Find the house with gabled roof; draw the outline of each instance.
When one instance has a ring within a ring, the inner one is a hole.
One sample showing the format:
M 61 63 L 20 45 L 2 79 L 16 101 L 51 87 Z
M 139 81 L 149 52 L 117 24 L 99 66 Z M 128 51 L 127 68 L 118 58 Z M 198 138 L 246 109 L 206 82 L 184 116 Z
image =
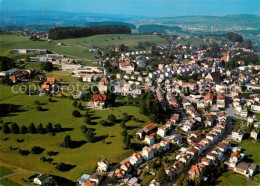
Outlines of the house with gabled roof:
M 93 97 L 93 103 L 94 107 L 99 108 L 104 108 L 106 106 L 107 98 L 105 94 L 94 94 Z
M 110 162 L 109 164 L 109 161 L 103 158 L 102 158 L 98 161 L 97 166 L 97 171 L 104 172 L 106 172 L 108 170 Z
M 142 163 L 143 159 L 141 154 L 139 153 L 135 153 L 130 157 L 130 161 L 131 165 L 137 166 L 138 165 Z
M 143 146 L 142 152 L 142 156 L 145 160 L 149 160 L 153 158 L 154 158 L 154 153 L 155 155 L 153 148 L 145 146 L 144 148 Z
M 145 136 L 144 143 L 148 145 L 149 146 L 153 145 L 155 142 L 155 133 L 151 133 L 153 134 L 147 135 Z

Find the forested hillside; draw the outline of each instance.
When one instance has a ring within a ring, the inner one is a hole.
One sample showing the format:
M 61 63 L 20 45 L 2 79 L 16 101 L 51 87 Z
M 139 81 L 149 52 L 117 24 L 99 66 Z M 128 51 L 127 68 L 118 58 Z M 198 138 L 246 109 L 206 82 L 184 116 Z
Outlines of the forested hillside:
M 61 27 L 53 28 L 49 30 L 49 38 L 52 39 L 60 39 L 77 38 L 91 36 L 101 34 L 129 34 L 131 33 L 131 29 L 130 28 L 126 26 L 116 25 L 108 25 L 104 26 L 100 26 L 80 27 Z

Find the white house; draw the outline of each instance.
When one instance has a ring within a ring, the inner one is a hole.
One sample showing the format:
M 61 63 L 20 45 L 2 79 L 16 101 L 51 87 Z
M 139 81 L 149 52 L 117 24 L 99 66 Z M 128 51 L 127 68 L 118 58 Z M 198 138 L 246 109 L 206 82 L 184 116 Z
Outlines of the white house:
M 162 137 L 165 137 L 168 130 L 169 129 L 165 126 L 161 126 L 163 127 L 159 127 L 157 131 L 157 134 Z
M 141 154 L 139 153 L 135 153 L 130 157 L 130 161 L 131 165 L 138 165 L 142 163 L 143 159 Z
M 145 146 L 144 148 L 143 146 L 142 155 L 145 160 L 149 160 L 153 158 L 154 158 L 154 150 L 150 147 Z
M 153 133 L 154 134 L 146 135 L 145 138 L 144 143 L 145 143 L 149 146 L 153 145 L 155 142 L 155 134 Z
M 234 141 L 241 142 L 243 138 L 244 134 L 244 131 L 240 129 L 236 130 L 235 128 L 232 132 L 232 135 L 231 136 Z
M 96 169 L 101 172 L 106 172 L 108 170 L 109 166 L 109 161 L 105 159 L 100 159 L 97 164 L 98 168 Z
M 43 185 L 50 182 L 50 177 L 46 174 L 41 174 L 41 175 L 35 178 L 34 179 L 34 183 L 39 185 Z

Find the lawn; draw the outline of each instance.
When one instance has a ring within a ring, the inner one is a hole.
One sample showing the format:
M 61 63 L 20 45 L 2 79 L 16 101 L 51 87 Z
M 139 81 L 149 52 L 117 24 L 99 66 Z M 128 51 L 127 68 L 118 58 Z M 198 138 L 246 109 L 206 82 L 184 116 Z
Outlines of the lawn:
M 217 183 L 218 186 L 231 186 L 235 185 L 238 186 L 254 186 L 259 185 L 259 175 L 257 175 L 258 179 L 258 181 L 254 180 L 251 181 L 249 180 L 244 176 L 234 172 L 230 170 L 230 171 L 223 173 L 223 175 L 222 176 L 218 178 Z
M 148 184 L 153 180 L 155 176 L 153 175 L 146 174 L 144 177 L 144 178 L 141 183 L 141 185 L 148 186 L 146 185 L 150 185 Z
M 242 153 L 244 153 L 249 156 L 250 159 L 253 159 L 256 164 L 260 165 L 260 143 L 253 140 L 252 141 L 248 140 L 244 140 L 238 145 L 241 147 L 246 150 Z
M 81 131 L 80 127 L 85 124 L 83 117 L 79 118 L 72 117 L 72 111 L 76 109 L 72 105 L 73 100 L 65 99 L 54 99 L 58 102 L 47 102 L 48 97 L 42 96 L 30 96 L 12 93 L 9 87 L 1 85 L 0 88 L 0 103 L 11 103 L 20 106 L 19 111 L 11 114 L 2 118 L 4 122 L 16 122 L 19 126 L 24 125 L 28 126 L 33 121 L 37 127 L 38 123 L 42 123 L 44 127 L 48 122 L 52 122 L 53 125 L 59 123 L 61 124 L 63 128 L 67 128 L 69 131 L 58 133 L 54 136 L 47 134 L 5 134 L 1 131 L 0 159 L 16 166 L 20 166 L 31 171 L 35 171 L 43 173 L 49 173 L 61 176 L 71 180 L 76 181 L 83 172 L 92 173 L 95 169 L 97 160 L 102 157 L 114 162 L 118 162 L 129 156 L 133 153 L 133 150 L 123 150 L 123 138 L 121 134 L 122 129 L 118 123 L 109 127 L 105 127 L 98 125 L 87 125 L 87 127 L 95 129 L 95 137 L 97 137 L 97 142 L 93 143 L 87 143 L 77 148 L 71 149 L 62 148 L 60 145 L 66 135 L 70 135 L 73 141 L 83 141 L 84 143 L 85 138 Z M 102 119 L 107 119 L 108 115 L 113 113 L 117 118 L 121 119 L 124 112 L 125 112 L 139 119 L 141 121 L 137 122 L 133 119 L 125 123 L 129 127 L 128 134 L 133 134 L 141 127 L 149 123 L 151 121 L 145 116 L 140 114 L 138 108 L 131 106 L 121 106 L 108 110 L 90 110 L 93 121 L 97 122 Z M 50 157 L 45 154 L 49 151 L 58 151 L 59 154 L 53 157 L 53 162 L 58 163 L 63 162 L 67 164 L 76 165 L 76 167 L 67 172 L 61 172 L 55 169 L 55 165 L 53 165 L 40 161 L 41 156 Z M 38 155 L 32 154 L 31 153 L 27 156 L 22 156 L 16 151 L 10 150 L 10 146 L 30 151 L 33 146 L 39 146 L 45 149 L 43 153 Z M 35 100 L 39 100 L 46 111 L 36 111 L 34 103 Z M 24 139 L 24 142 L 18 144 L 17 139 Z M 80 112 L 84 115 L 84 110 Z M 86 103 L 81 102 L 85 106 Z
M 160 36 L 152 35 L 140 35 L 120 34 L 108 34 L 106 35 L 98 35 L 82 38 L 70 39 L 66 39 L 60 40 L 60 42 L 67 44 L 79 46 L 88 47 L 91 45 L 94 45 L 94 47 L 101 47 L 112 46 L 112 45 L 117 47 L 119 45 L 123 43 L 124 44 L 130 47 L 137 46 L 138 42 L 142 41 L 143 42 L 147 41 L 151 42 L 155 44 L 167 44 L 166 40 L 159 37 Z

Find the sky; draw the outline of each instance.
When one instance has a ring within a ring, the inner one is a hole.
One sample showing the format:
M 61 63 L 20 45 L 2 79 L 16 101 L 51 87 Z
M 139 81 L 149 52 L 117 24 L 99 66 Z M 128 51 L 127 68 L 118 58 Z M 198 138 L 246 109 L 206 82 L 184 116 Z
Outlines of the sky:
M 82 13 L 89 14 L 87 13 L 133 16 L 160 17 L 189 16 L 187 15 L 224 15 L 247 14 L 251 14 L 260 15 L 260 0 L 0 0 L 0 10 L 23 10 L 46 11 L 54 11 L 65 12 Z

